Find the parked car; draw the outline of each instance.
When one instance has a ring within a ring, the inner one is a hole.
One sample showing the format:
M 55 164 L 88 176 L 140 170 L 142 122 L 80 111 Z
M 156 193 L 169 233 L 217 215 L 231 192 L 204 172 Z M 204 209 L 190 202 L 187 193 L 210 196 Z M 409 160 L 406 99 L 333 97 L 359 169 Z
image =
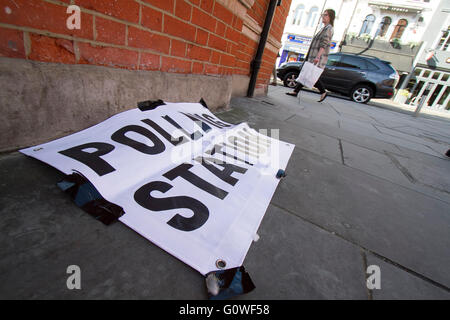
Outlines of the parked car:
M 378 58 L 369 56 L 344 53 L 333 53 L 329 55 L 327 64 L 321 78 L 321 80 L 327 90 L 343 94 L 348 96 L 354 101 L 358 103 L 366 103 L 372 98 L 392 98 L 394 93 L 394 89 L 399 79 L 399 75 L 389 62 Z M 283 82 L 285 86 L 292 88 L 296 85 L 295 79 L 297 78 L 303 62 L 289 62 L 280 66 L 277 70 L 277 75 Z

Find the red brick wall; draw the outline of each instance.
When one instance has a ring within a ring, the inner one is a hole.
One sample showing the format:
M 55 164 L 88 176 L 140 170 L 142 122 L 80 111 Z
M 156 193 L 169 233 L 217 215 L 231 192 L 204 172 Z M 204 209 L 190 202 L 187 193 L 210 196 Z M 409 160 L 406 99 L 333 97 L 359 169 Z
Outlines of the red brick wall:
M 0 0 L 0 56 L 69 64 L 88 64 L 135 70 L 156 70 L 167 72 L 190 74 L 221 75 L 235 74 L 250 75 L 250 63 L 256 53 L 257 43 L 242 34 L 243 20 L 215 0 L 66 0 Z M 287 0 L 277 10 L 270 35 L 280 41 L 291 0 Z M 264 60 L 256 86 L 267 85 L 276 57 L 276 52 L 265 50 Z M 69 30 L 66 26 L 66 19 L 71 15 L 66 13 L 67 5 L 76 4 L 81 8 L 81 30 Z M 264 22 L 269 0 L 257 0 L 247 13 L 262 26 Z
M 269 1 L 261 0 L 255 0 L 255 1 L 251 9 L 251 10 L 248 11 L 248 15 L 258 22 L 258 24 L 262 26 L 264 23 L 269 3 Z

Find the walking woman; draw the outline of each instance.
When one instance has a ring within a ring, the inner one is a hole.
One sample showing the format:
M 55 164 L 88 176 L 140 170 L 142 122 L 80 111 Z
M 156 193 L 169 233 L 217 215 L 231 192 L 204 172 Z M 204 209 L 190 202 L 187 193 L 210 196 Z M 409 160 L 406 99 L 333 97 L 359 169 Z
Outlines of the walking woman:
M 331 42 L 333 35 L 334 31 L 333 27 L 335 18 L 335 11 L 332 9 L 326 9 L 322 15 L 322 22 L 324 26 L 313 39 L 307 56 L 306 61 L 310 62 L 316 65 L 320 68 L 324 69 L 328 60 L 328 56 L 330 49 Z M 314 86 L 318 89 L 321 94 L 320 100 L 317 102 L 321 102 L 327 97 L 327 93 L 322 83 L 319 78 Z M 286 93 L 288 95 L 295 96 L 296 97 L 303 86 L 301 83 L 298 83 L 294 89 L 294 91 Z

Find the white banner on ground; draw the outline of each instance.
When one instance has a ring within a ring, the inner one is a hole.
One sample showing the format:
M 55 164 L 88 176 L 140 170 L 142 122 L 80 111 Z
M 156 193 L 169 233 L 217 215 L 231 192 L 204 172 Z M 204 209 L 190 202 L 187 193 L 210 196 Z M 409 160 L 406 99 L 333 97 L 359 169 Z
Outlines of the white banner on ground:
M 245 124 L 234 125 L 221 121 L 199 103 L 167 103 L 152 110 L 144 111 L 134 109 L 120 113 L 94 126 L 74 134 L 40 145 L 21 150 L 25 154 L 47 163 L 66 174 L 79 172 L 91 182 L 105 199 L 122 207 L 126 213 L 119 220 L 163 249 L 205 275 L 211 271 L 218 270 L 217 261 L 224 261 L 227 269 L 241 266 L 279 181 L 276 177 L 277 171 L 286 167 L 295 146 L 259 133 Z

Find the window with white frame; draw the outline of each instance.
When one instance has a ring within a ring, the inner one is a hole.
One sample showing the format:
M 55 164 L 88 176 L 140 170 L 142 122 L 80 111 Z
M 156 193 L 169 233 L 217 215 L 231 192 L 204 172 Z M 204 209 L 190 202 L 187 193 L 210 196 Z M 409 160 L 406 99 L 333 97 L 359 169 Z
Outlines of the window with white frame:
M 368 14 L 363 22 L 359 35 L 366 34 L 364 33 L 370 34 L 371 31 L 375 20 L 375 16 L 371 14 L 369 16 Z
M 294 12 L 294 16 L 292 20 L 292 24 L 295 25 L 300 25 L 301 20 L 302 20 L 305 8 L 306 7 L 302 4 L 299 4 L 296 8 Z
M 314 6 L 309 11 L 307 21 L 305 25 L 305 27 L 314 27 L 318 13 L 318 7 Z
M 392 22 L 392 20 L 390 17 L 386 16 L 385 16 L 382 20 L 378 28 L 377 32 L 377 36 L 384 37 L 386 34 L 389 27 Z
M 402 36 L 408 24 L 408 21 L 405 19 L 400 19 L 395 27 L 393 32 L 390 38 L 390 40 L 393 40 L 394 38 L 401 39 Z

